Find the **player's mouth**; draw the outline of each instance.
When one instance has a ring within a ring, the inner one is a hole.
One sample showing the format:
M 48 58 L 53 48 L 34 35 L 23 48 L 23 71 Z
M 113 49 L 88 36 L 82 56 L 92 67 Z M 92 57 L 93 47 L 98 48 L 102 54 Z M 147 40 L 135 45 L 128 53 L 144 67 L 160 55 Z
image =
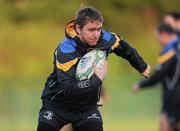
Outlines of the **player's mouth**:
M 92 39 L 91 42 L 96 43 L 98 42 L 98 39 Z

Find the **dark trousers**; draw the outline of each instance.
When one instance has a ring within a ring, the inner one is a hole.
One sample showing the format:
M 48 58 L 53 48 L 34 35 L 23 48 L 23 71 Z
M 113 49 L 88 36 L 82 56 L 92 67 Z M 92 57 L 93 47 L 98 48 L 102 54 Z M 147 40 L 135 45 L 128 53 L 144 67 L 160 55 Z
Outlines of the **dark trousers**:
M 40 108 L 39 117 L 37 131 L 58 131 L 65 125 L 69 123 L 71 123 L 74 130 L 75 131 L 103 131 L 103 124 L 101 115 L 97 107 L 93 107 L 88 110 L 84 111 L 71 111 L 63 110 L 60 108 L 55 107 L 48 103 L 43 103 L 41 110 Z

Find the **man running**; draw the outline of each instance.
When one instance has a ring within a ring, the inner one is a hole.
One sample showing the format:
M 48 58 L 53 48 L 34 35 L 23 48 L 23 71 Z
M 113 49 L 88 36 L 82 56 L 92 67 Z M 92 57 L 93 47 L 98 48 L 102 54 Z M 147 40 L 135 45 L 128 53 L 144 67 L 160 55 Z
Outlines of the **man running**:
M 68 23 L 65 29 L 65 38 L 58 46 L 55 50 L 54 55 L 54 70 L 50 75 L 47 80 L 41 97 L 42 101 L 42 107 L 39 114 L 39 121 L 37 131 L 57 131 L 61 129 L 65 124 L 71 123 L 73 127 L 76 131 L 103 131 L 103 124 L 101 115 L 97 107 L 97 102 L 98 102 L 101 89 L 101 85 L 106 75 L 107 69 L 107 61 L 102 69 L 97 68 L 96 65 L 93 66 L 94 70 L 94 75 L 90 79 L 82 80 L 77 80 L 75 76 L 76 72 L 76 67 L 79 60 L 84 55 L 89 51 L 93 49 L 99 49 L 104 51 L 107 53 L 107 57 L 112 52 L 121 57 L 129 61 L 131 65 L 140 73 L 147 78 L 149 75 L 150 67 L 145 63 L 134 48 L 133 48 L 126 42 L 115 33 L 111 33 L 103 29 L 102 30 L 103 22 L 103 18 L 101 14 L 97 9 L 90 7 L 86 7 L 78 10 L 75 20 Z

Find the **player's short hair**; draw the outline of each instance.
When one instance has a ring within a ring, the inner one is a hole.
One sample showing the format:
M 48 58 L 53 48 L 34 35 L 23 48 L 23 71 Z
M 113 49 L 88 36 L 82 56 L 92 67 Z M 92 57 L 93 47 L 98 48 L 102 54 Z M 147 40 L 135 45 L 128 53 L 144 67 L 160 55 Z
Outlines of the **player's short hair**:
M 164 32 L 168 33 L 169 34 L 176 34 L 175 30 L 168 24 L 167 24 L 163 22 L 162 23 L 161 22 L 157 28 L 157 31 L 161 33 Z
M 173 11 L 166 14 L 167 15 L 168 15 L 172 17 L 176 20 L 179 20 L 180 18 L 180 12 Z
M 96 21 L 96 20 L 100 22 L 103 22 L 104 20 L 102 15 L 98 10 L 93 7 L 85 7 L 80 9 L 79 9 L 76 14 L 75 21 L 75 23 L 79 25 L 80 27 L 81 28 L 90 21 Z

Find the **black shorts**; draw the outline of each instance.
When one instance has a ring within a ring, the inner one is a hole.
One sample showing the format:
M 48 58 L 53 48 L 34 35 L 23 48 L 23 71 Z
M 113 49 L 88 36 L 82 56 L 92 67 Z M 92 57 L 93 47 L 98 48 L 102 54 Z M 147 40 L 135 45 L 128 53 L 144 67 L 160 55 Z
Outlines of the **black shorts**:
M 171 104 L 173 103 L 169 103 L 167 104 L 163 104 L 162 109 L 162 113 L 165 113 L 168 119 L 168 120 L 172 126 L 173 126 L 180 123 L 180 103 L 175 103 Z
M 71 123 L 74 129 L 78 131 L 79 130 L 83 130 L 90 131 L 92 130 L 103 131 L 103 129 L 102 124 L 103 124 L 101 115 L 97 107 L 94 107 L 86 111 L 71 111 L 63 110 L 52 105 L 47 102 L 43 102 L 42 108 L 40 109 L 38 122 L 41 123 L 49 125 L 54 128 L 58 130 L 62 128 L 65 125 L 69 123 Z

